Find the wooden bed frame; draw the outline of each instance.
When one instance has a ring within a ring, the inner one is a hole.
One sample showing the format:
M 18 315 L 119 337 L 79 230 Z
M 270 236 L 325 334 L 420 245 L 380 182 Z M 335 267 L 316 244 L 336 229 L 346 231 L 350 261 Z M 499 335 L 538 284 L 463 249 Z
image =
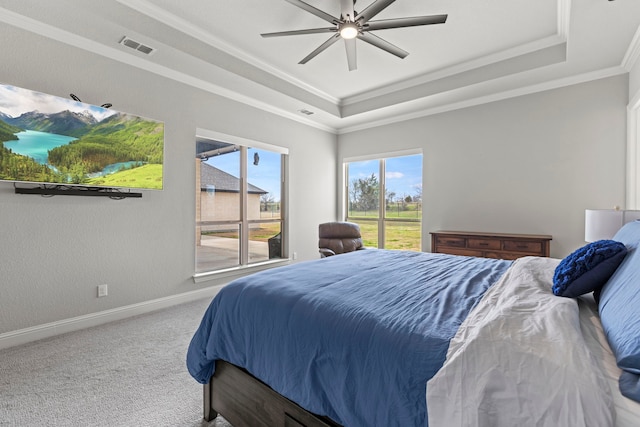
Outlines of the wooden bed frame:
M 295 403 L 282 396 L 241 368 L 221 360 L 216 360 L 215 372 L 210 381 L 204 385 L 204 419 L 211 422 L 219 413 L 235 427 L 341 427 L 328 418 L 315 415 L 305 410 Z

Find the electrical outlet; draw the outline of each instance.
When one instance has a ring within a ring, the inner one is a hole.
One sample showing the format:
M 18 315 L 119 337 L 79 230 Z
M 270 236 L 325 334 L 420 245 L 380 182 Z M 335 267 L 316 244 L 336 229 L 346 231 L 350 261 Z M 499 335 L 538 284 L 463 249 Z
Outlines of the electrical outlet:
M 297 252 L 294 251 L 292 255 L 293 260 L 296 260 L 297 258 Z
M 98 286 L 98 297 L 106 297 L 108 294 L 108 286 L 107 284 L 103 284 Z

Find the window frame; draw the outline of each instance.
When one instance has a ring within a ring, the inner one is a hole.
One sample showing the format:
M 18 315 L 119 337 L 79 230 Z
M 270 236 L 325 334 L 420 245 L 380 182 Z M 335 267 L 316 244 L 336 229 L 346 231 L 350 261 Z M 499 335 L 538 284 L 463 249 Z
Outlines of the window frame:
M 422 234 L 423 222 L 423 216 L 419 219 L 404 219 L 388 218 L 387 215 L 385 195 L 386 195 L 386 159 L 393 158 L 419 155 L 423 156 L 422 169 L 422 180 L 424 183 L 424 155 L 422 149 L 414 149 L 410 150 L 406 150 L 343 158 L 342 163 L 342 168 L 344 180 L 343 209 L 343 217 L 345 221 L 356 220 L 366 222 L 376 222 L 378 234 L 378 248 L 384 249 L 386 234 L 386 222 L 415 222 L 420 223 L 421 232 L 420 243 L 420 250 L 424 252 L 424 239 Z M 378 197 L 378 217 L 373 219 L 361 217 L 349 217 L 349 185 L 350 185 L 348 164 L 356 162 L 373 161 L 378 161 L 378 179 L 380 187 Z
M 219 268 L 203 271 L 197 271 L 197 241 L 194 242 L 195 253 L 194 260 L 194 281 L 197 283 L 213 276 L 223 276 L 235 273 L 240 270 L 260 269 L 270 264 L 285 262 L 289 261 L 288 250 L 288 173 L 288 160 L 289 150 L 283 147 L 209 130 L 198 128 L 194 139 L 201 138 L 221 142 L 239 147 L 240 155 L 239 175 L 240 187 L 239 201 L 240 216 L 239 220 L 201 221 L 197 221 L 197 211 L 194 217 L 194 231 L 198 232 L 200 225 L 239 224 L 239 264 L 234 266 L 224 266 Z M 280 154 L 280 218 L 270 219 L 248 219 L 248 195 L 247 176 L 248 152 L 250 148 L 268 151 Z M 249 257 L 249 230 L 251 224 L 260 223 L 280 222 L 281 248 L 281 258 L 250 262 Z M 194 201 L 195 210 L 200 209 L 198 200 Z

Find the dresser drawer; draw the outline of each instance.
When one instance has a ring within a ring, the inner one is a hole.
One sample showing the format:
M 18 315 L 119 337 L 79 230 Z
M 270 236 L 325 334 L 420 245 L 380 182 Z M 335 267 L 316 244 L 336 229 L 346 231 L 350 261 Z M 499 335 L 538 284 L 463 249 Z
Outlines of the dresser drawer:
M 474 250 L 462 248 L 446 247 L 440 247 L 439 253 L 443 253 L 453 255 L 469 256 L 478 257 L 483 257 L 484 255 L 483 251 L 478 250 Z
M 464 248 L 466 245 L 466 239 L 464 238 L 452 237 L 448 237 L 438 236 L 436 240 L 438 245 L 449 247 L 459 247 Z
M 502 245 L 500 240 L 492 239 L 488 239 L 468 238 L 468 247 L 476 249 L 495 250 L 500 250 Z
M 549 256 L 551 235 L 492 233 L 448 231 L 440 230 L 441 231 L 430 232 L 431 236 L 432 252 L 456 255 L 471 256 L 512 260 L 526 256 Z
M 523 252 L 537 254 L 542 254 L 542 243 L 540 242 L 523 241 L 511 240 L 505 240 L 504 243 L 504 250 L 515 252 Z
M 526 256 L 532 256 L 529 254 L 519 254 L 511 252 L 484 252 L 483 257 L 488 258 L 500 259 L 509 260 L 513 260 Z

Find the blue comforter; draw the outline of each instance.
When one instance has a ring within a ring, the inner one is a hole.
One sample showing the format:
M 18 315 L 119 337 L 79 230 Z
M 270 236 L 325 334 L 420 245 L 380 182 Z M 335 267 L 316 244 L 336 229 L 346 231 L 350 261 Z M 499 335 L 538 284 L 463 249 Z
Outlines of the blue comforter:
M 264 271 L 234 281 L 222 289 L 212 302 L 190 344 L 187 356 L 187 366 L 192 376 L 201 383 L 207 383 L 213 373 L 215 359 L 222 359 L 245 369 L 283 395 L 311 412 L 329 417 L 336 422 L 348 427 L 395 426 L 426 426 L 426 383 L 444 363 L 449 343 L 460 325 L 485 292 L 509 268 L 510 261 L 405 251 L 364 250 Z

